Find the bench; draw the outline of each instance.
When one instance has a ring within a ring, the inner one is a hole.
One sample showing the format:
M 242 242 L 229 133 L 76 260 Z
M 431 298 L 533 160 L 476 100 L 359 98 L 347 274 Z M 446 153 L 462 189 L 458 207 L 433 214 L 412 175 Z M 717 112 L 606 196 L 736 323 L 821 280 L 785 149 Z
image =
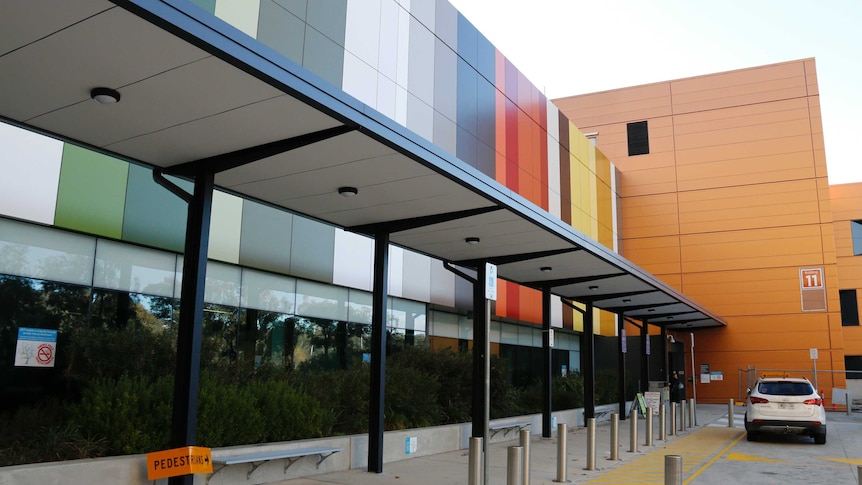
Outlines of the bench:
M 517 430 L 519 431 L 525 428 L 531 424 L 530 422 L 518 422 L 514 423 L 505 423 L 495 424 L 489 425 L 489 434 L 490 432 L 489 440 L 493 438 L 496 434 L 503 430 L 504 434 L 504 438 L 510 431 Z
M 343 450 L 342 448 L 328 447 L 311 447 L 305 448 L 242 454 L 236 455 L 221 456 L 213 459 L 213 465 L 220 466 L 207 478 L 207 482 L 220 471 L 227 466 L 237 464 L 249 464 L 249 469 L 246 476 L 248 480 L 256 469 L 265 463 L 273 460 L 286 459 L 284 474 L 296 462 L 306 456 L 318 456 L 316 467 L 318 468 L 323 461 L 330 456 Z

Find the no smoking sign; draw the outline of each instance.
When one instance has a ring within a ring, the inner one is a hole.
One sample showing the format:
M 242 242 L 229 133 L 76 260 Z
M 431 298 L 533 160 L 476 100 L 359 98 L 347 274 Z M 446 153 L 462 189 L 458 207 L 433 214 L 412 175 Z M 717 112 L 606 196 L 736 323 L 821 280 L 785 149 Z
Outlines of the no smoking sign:
M 56 354 L 57 330 L 34 328 L 18 327 L 18 338 L 15 356 L 15 366 L 20 367 L 54 367 Z

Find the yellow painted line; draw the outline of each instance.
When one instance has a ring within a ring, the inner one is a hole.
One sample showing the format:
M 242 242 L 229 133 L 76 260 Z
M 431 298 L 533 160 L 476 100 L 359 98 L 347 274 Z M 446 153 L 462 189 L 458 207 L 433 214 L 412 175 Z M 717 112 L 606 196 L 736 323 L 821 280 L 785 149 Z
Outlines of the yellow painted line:
M 600 475 L 590 479 L 585 483 L 596 484 L 616 484 L 653 483 L 660 484 L 664 483 L 664 469 L 665 455 L 678 455 L 683 456 L 683 474 L 687 475 L 696 470 L 700 464 L 714 455 L 716 450 L 724 446 L 728 441 L 737 437 L 741 430 L 723 427 L 710 427 L 699 429 L 695 432 L 672 440 L 663 444 L 657 444 L 654 448 L 650 447 L 644 450 L 646 454 L 632 459 L 606 471 Z
M 747 434 L 743 432 L 735 439 L 723 449 L 719 452 L 711 459 L 702 466 L 683 483 L 683 485 L 687 485 L 722 456 L 723 454 L 734 446 Z
M 830 461 L 841 463 L 853 464 L 858 465 L 862 465 L 862 459 L 858 459 L 836 458 L 831 458 L 823 457 L 821 458 Z
M 729 460 L 742 461 L 754 461 L 772 463 L 786 463 L 782 460 L 774 459 L 742 454 L 738 453 L 728 453 L 725 458 Z

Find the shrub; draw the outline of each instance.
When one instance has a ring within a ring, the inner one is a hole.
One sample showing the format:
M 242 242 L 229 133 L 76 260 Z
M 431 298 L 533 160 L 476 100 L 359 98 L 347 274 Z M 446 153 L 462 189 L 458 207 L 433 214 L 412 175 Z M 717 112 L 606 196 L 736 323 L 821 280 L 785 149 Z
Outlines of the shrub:
M 106 442 L 102 439 L 92 437 L 81 430 L 79 426 L 66 422 L 65 406 L 61 400 L 54 399 L 43 402 L 40 406 L 19 408 L 15 413 L 0 415 L 0 429 L 4 430 L 0 435 L 0 466 L 7 466 L 19 464 L 85 458 L 104 455 L 106 450 Z
M 303 439 L 323 436 L 323 429 L 324 415 L 318 403 L 305 394 L 282 381 L 270 380 L 249 385 L 249 390 L 256 404 L 256 408 L 261 415 L 265 423 L 264 435 L 261 441 L 267 442 Z
M 164 377 L 153 381 L 139 377 L 124 376 L 118 379 L 95 379 L 84 389 L 81 401 L 72 407 L 70 422 L 98 439 L 103 439 L 107 442 L 106 453 L 111 454 L 126 454 L 143 453 L 167 448 L 172 410 L 173 379 Z

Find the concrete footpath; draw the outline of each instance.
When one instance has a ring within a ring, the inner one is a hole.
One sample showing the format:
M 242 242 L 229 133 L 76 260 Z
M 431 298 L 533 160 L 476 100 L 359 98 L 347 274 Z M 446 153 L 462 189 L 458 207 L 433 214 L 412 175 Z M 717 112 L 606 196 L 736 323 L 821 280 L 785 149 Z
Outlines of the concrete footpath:
M 746 443 L 743 419 L 744 407 L 734 406 L 733 427 L 728 427 L 728 405 L 697 405 L 697 425 L 680 432 L 678 422 L 675 436 L 666 433 L 666 440 L 660 440 L 658 416 L 653 421 L 653 446 L 645 446 L 646 421 L 642 418 L 638 420 L 638 451 L 630 452 L 630 421 L 619 421 L 618 460 L 610 461 L 610 422 L 602 422 L 596 425 L 595 470 L 587 470 L 587 431 L 585 427 L 569 428 L 567 434 L 566 479 L 568 483 L 602 484 L 663 483 L 665 454 L 682 456 L 683 469 L 682 480 L 685 484 L 710 485 L 727 483 L 728 476 L 751 483 L 811 483 L 810 479 L 803 482 L 794 479 L 810 472 L 816 475 L 815 483 L 856 484 L 857 466 L 862 465 L 862 414 L 828 413 L 829 441 L 826 446 L 814 445 L 808 437 L 777 437 L 767 442 Z M 384 473 L 377 474 L 359 470 L 332 473 L 285 481 L 280 485 L 402 485 L 411 484 L 434 485 L 460 485 L 468 482 L 468 451 L 461 450 L 384 464 Z M 556 484 L 558 439 L 555 432 L 553 438 L 547 440 L 533 434 L 531 441 L 530 483 L 534 485 Z M 509 447 L 519 445 L 515 437 L 511 442 L 491 444 L 487 485 L 502 485 L 507 483 L 507 456 Z

